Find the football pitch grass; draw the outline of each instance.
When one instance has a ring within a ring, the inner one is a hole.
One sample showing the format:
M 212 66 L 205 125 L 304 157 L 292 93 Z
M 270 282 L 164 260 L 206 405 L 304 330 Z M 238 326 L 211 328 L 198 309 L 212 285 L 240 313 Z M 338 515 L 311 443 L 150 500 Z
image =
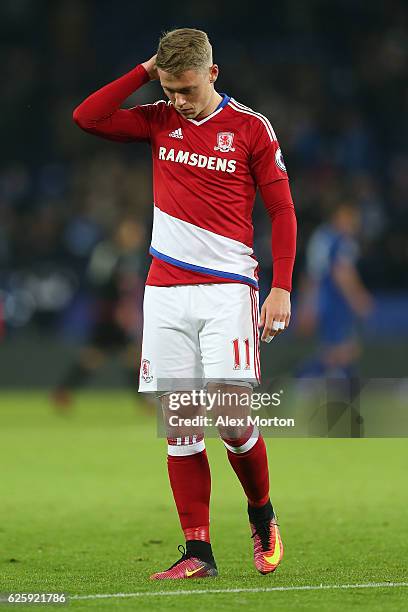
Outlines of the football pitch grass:
M 405 439 L 268 439 L 272 500 L 278 513 L 285 550 L 284 560 L 274 575 L 259 576 L 252 563 L 252 547 L 243 493 L 229 464 L 222 443 L 216 439 L 206 440 L 212 474 L 211 531 L 219 578 L 178 581 L 148 581 L 150 573 L 167 568 L 180 556 L 176 546 L 183 541 L 167 478 L 165 440 L 157 438 L 155 415 L 128 393 L 87 391 L 77 395 L 73 412 L 63 416 L 54 412 L 45 393 L 0 393 L 0 457 L 2 469 L 0 516 L 0 592 L 64 592 L 72 597 L 64 610 L 195 610 L 234 610 L 241 605 L 250 610 L 404 610 L 408 609 L 407 446 Z M 0 609 L 50 609 L 38 604 L 29 606 L 0 604 Z M 112 596 L 97 599 L 98 594 Z

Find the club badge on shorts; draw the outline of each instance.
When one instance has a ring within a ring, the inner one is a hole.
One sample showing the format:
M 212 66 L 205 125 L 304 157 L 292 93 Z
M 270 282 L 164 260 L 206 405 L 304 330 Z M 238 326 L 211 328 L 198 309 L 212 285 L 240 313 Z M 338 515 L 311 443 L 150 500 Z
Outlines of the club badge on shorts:
M 224 153 L 230 151 L 234 152 L 236 150 L 233 146 L 234 133 L 230 132 L 218 132 L 217 135 L 217 146 L 214 147 L 214 150 L 218 150 Z
M 141 363 L 141 373 L 143 380 L 147 383 L 151 382 L 153 380 L 153 376 L 151 375 L 150 374 L 150 361 L 147 359 L 143 359 Z

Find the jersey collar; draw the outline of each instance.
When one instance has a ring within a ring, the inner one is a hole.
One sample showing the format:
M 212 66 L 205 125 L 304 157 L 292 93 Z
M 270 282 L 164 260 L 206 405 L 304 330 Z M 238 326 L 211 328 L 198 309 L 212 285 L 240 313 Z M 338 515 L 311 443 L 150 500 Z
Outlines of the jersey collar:
M 197 121 L 193 119 L 183 118 L 184 119 L 192 123 L 197 126 L 202 124 L 211 119 L 216 115 L 221 112 L 226 105 L 227 105 L 231 98 L 227 94 L 220 92 L 220 93 L 223 97 L 216 109 L 209 115 L 205 117 L 201 120 Z

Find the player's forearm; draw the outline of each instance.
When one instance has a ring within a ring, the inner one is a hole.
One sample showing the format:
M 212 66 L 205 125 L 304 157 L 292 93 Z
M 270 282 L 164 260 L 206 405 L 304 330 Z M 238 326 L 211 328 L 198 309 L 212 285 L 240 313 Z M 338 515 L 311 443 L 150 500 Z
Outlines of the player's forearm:
M 87 129 L 96 127 L 98 123 L 111 116 L 130 95 L 150 80 L 149 76 L 145 69 L 142 65 L 138 65 L 134 69 L 98 90 L 86 98 L 73 112 L 73 119 L 82 129 Z
M 272 248 L 273 270 L 273 278 L 272 287 L 278 287 L 286 290 L 290 292 L 292 288 L 292 278 L 296 252 L 297 221 L 288 183 L 285 179 L 262 187 L 260 189 L 263 200 L 268 213 L 271 219 L 272 227 Z
M 277 216 L 272 223 L 272 248 L 273 270 L 273 278 L 272 287 L 279 287 L 290 292 L 292 289 L 292 278 L 296 252 L 296 244 L 297 224 L 294 210 L 292 209 Z
M 355 269 L 348 265 L 344 264 L 339 264 L 333 268 L 333 275 L 335 282 L 352 309 L 357 314 L 364 314 L 369 308 L 369 303 L 371 299 Z

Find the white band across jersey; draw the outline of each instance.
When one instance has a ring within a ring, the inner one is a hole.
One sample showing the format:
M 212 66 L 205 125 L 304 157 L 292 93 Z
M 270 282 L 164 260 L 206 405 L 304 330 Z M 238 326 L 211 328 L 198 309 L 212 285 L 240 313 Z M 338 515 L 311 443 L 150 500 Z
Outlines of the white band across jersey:
M 161 210 L 155 204 L 152 237 L 150 252 L 154 257 L 181 268 L 247 283 L 257 288 L 258 284 L 254 274 L 258 263 L 253 256 L 253 249 L 238 241 L 218 234 L 172 216 Z

